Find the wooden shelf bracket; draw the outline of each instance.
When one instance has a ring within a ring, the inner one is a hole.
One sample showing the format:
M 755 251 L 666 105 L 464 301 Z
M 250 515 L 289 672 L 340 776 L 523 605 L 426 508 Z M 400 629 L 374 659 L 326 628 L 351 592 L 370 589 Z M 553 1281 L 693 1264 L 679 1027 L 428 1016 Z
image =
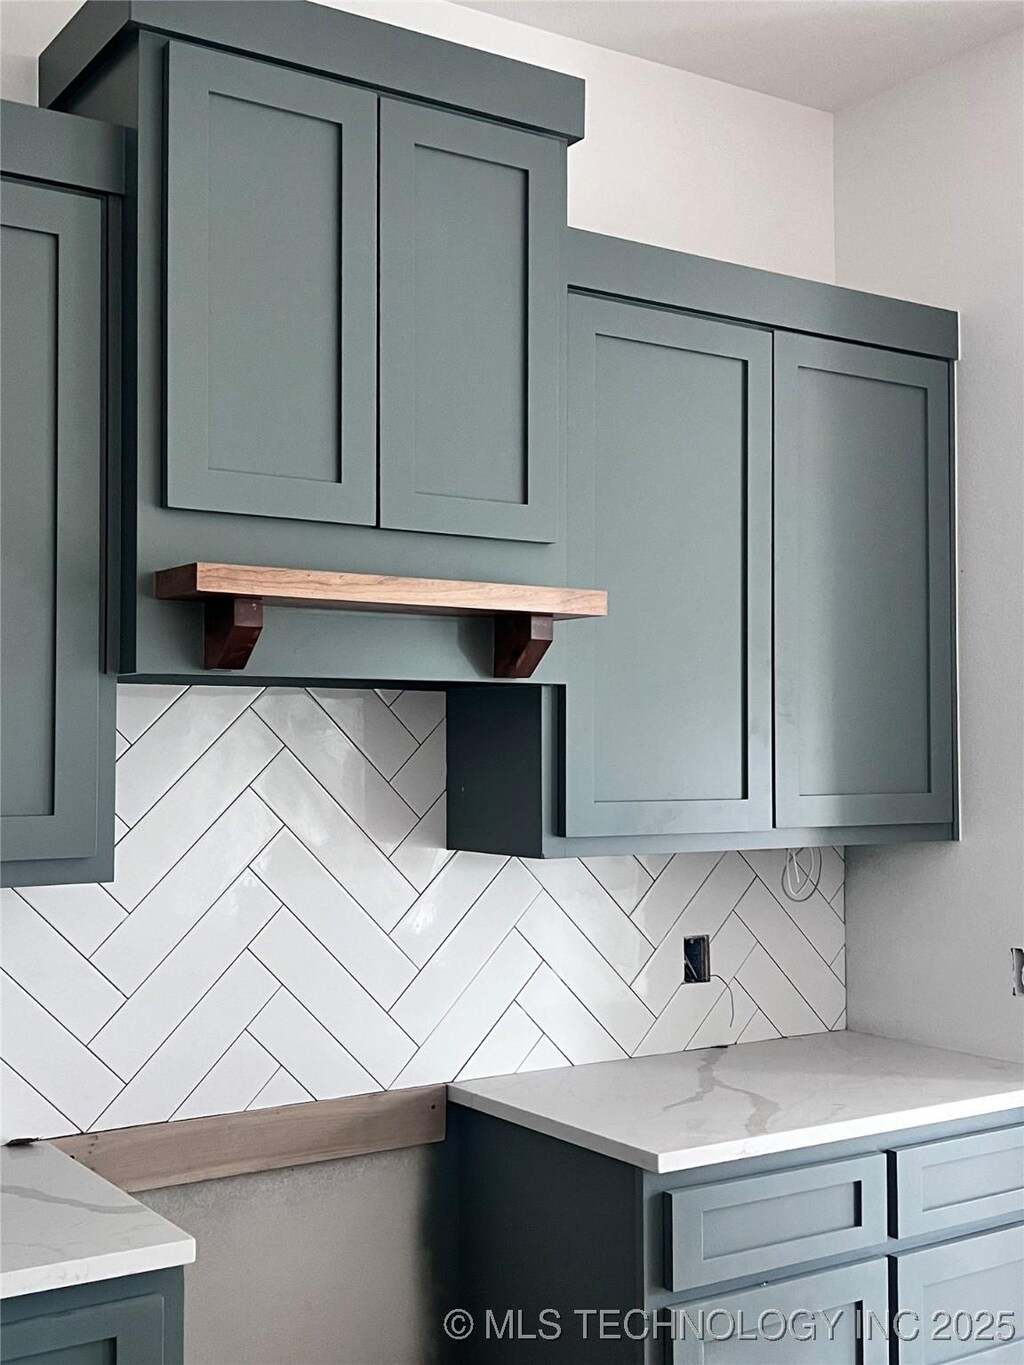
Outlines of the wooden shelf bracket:
M 156 572 L 153 587 L 158 600 L 202 601 L 204 613 L 203 668 L 238 671 L 245 668 L 263 628 L 263 605 L 411 614 L 484 615 L 494 618 L 494 677 L 509 679 L 530 678 L 552 642 L 555 620 L 601 617 L 607 614 L 607 594 L 600 590 L 475 582 L 195 562 Z

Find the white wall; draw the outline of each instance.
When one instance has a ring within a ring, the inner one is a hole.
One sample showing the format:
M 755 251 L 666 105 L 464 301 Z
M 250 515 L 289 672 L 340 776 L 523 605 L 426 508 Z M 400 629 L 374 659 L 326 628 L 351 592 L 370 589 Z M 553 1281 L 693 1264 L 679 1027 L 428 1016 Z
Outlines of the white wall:
M 570 154 L 569 221 L 574 226 L 829 282 L 834 270 L 832 115 L 545 32 L 438 0 L 342 0 L 334 6 L 510 57 L 581 76 L 587 80 L 587 136 Z M 4 0 L 0 8 L 0 77 L 6 98 L 35 102 L 35 57 L 78 6 L 74 0 Z
M 835 115 L 837 278 L 842 284 L 940 304 L 962 311 L 962 360 L 958 373 L 961 723 L 964 839 L 959 843 L 848 851 L 847 889 L 849 1010 L 851 1027 L 992 1056 L 1024 1059 L 1024 999 L 1011 997 L 1008 949 L 1024 942 L 1024 802 L 1022 526 L 1024 487 L 1022 450 L 1024 195 L 1022 43 L 1020 32 L 969 52 L 873 100 Z
M 834 266 L 832 159 L 832 115 L 437 0 L 330 0 L 335 6 L 528 62 L 582 77 L 587 81 L 587 137 L 570 152 L 569 221 L 574 226 L 810 278 L 832 281 Z

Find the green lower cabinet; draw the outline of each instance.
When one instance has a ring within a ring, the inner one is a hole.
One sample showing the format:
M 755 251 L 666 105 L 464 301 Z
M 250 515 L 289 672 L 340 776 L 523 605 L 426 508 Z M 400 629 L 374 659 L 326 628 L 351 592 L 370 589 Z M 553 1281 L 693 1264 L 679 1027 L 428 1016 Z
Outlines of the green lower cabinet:
M 801 1365 L 888 1365 L 889 1355 L 885 1329 L 888 1302 L 886 1261 L 882 1258 L 727 1294 L 674 1309 L 675 1322 L 670 1357 L 671 1365 Z
M 0 1305 L 0 1363 L 7 1365 L 183 1365 L 183 1276 L 180 1268 L 6 1299 Z
M 900 1255 L 894 1259 L 895 1302 L 893 1306 L 899 1365 L 952 1365 L 977 1360 L 1000 1365 L 1019 1365 L 1024 1359 L 1024 1227 L 1017 1225 Z M 1024 1144 L 1024 1135 L 1018 1129 L 1018 1139 Z
M 1024 1363 L 1024 1174 L 987 1163 L 984 1154 L 1024 1142 L 1020 1112 L 911 1130 L 660 1175 L 455 1103 L 449 1107 L 449 1143 L 459 1200 L 458 1274 L 450 1302 L 469 1311 L 476 1327 L 464 1342 L 450 1346 L 451 1357 L 476 1362 L 643 1365 L 949 1365 L 970 1360 Z M 959 1223 L 940 1234 L 893 1234 L 893 1210 L 918 1187 L 911 1158 L 948 1142 L 961 1152 L 973 1145 L 989 1175 L 976 1174 L 974 1184 L 1000 1180 L 1015 1209 L 985 1214 L 966 1204 Z
M 39 166 L 39 182 L 4 175 L 0 197 L 0 265 L 4 280 L 0 313 L 2 566 L 0 570 L 0 652 L 4 658 L 0 699 L 0 767 L 3 773 L 0 848 L 3 886 L 104 880 L 113 875 L 114 678 L 105 671 L 106 547 L 104 523 L 109 443 L 106 361 L 108 345 L 109 209 L 104 197 L 40 182 L 49 164 L 67 152 L 61 174 L 72 175 L 82 121 L 34 109 L 16 114 L 2 140 L 3 165 L 15 164 L 23 174 Z

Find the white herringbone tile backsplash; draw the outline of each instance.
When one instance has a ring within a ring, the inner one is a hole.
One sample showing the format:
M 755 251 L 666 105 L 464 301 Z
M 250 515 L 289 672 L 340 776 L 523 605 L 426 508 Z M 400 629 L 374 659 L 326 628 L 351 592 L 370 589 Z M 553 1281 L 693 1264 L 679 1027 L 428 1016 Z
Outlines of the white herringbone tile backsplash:
M 843 859 L 826 848 L 818 891 L 798 904 L 782 893 L 782 852 L 623 857 L 539 862 L 444 850 L 444 697 L 440 693 L 123 685 L 118 689 L 117 874 L 111 884 L 3 891 L 3 1136 L 47 1136 L 198 1116 L 446 1080 L 845 1027 Z M 683 934 L 712 934 L 712 983 L 681 987 Z

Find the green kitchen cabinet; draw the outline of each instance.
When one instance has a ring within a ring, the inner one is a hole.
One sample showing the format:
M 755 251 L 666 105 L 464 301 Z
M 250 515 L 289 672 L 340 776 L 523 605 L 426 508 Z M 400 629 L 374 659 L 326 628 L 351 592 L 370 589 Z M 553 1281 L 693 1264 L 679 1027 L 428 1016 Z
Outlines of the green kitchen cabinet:
M 376 270 L 377 100 L 375 94 L 312 75 L 176 42 L 167 48 L 166 172 L 167 354 L 166 500 L 168 507 L 370 525 L 376 521 Z
M 573 294 L 569 302 L 569 579 L 597 583 L 610 592 L 611 614 L 597 621 L 575 623 L 562 634 L 569 679 L 564 703 L 566 835 L 573 836 L 679 834 L 764 828 L 771 820 L 771 581 L 762 569 L 770 558 L 772 492 L 771 409 L 772 337 L 768 331 L 589 295 Z
M 1024 1226 L 1019 1224 L 908 1252 L 894 1259 L 895 1309 L 903 1328 L 898 1345 L 898 1365 L 955 1365 L 980 1358 L 987 1365 L 1016 1365 L 1024 1356 Z M 1021 1210 L 1021 1189 L 1017 1186 L 1017 1208 Z M 1024 1143 L 1024 1136 L 1018 1132 L 1018 1141 Z
M 949 365 L 936 359 L 781 332 L 775 341 L 775 804 L 779 825 L 939 825 L 951 819 L 953 782 Z
M 1008 1173 L 981 1154 L 993 1144 L 1024 1146 L 1020 1109 L 660 1173 L 609 1153 L 585 1120 L 566 1137 L 551 1136 L 513 1101 L 499 1118 L 481 1100 L 460 1098 L 458 1085 L 449 1108 L 446 1146 L 459 1202 L 459 1235 L 453 1298 L 475 1327 L 465 1340 L 449 1346 L 452 1360 L 579 1365 L 947 1365 L 975 1360 L 1020 1365 L 1024 1349 L 1024 1168 Z M 984 1211 L 969 1204 L 954 1212 L 941 1232 L 896 1231 L 892 1214 L 919 1191 L 914 1158 L 949 1143 L 978 1149 L 979 1162 L 1006 1192 L 1006 1207 Z M 612 1112 L 598 1103 L 594 1115 Z
M 183 1277 L 181 1269 L 167 1269 L 111 1280 L 77 1285 L 4 1299 L 0 1305 L 0 1365 L 183 1365 Z
M 538 857 L 946 839 L 956 836 L 955 655 L 950 397 L 958 331 L 954 314 L 578 232 L 568 233 L 568 580 L 594 583 L 610 591 L 607 620 L 575 623 L 562 632 L 565 686 L 452 688 L 448 708 L 448 835 L 451 847 Z
M 391 99 L 380 103 L 380 525 L 386 528 L 542 542 L 560 539 L 559 381 L 562 350 L 562 248 L 566 197 L 564 146 L 553 139 Z
M 120 131 L 5 101 L 0 112 L 0 192 L 2 295 L 0 302 L 0 503 L 2 675 L 0 733 L 2 885 L 109 880 L 113 861 L 114 676 L 106 671 L 105 593 L 108 574 L 106 508 L 117 452 L 116 379 L 108 372 L 117 350 L 116 322 L 107 303 L 115 273 L 122 139 Z
M 132 428 L 132 496 L 125 499 L 119 669 L 123 677 L 202 679 L 202 608 L 153 596 L 154 572 L 193 561 L 564 586 L 567 550 L 562 529 L 565 167 L 568 144 L 582 137 L 582 81 L 316 5 L 264 0 L 105 3 L 89 0 L 40 58 L 41 99 L 57 107 L 131 129 L 130 288 L 126 290 L 126 421 Z M 226 681 L 443 683 L 488 679 L 493 655 L 491 620 L 266 609 L 264 630 L 244 674 Z M 562 680 L 555 650 L 537 677 Z

